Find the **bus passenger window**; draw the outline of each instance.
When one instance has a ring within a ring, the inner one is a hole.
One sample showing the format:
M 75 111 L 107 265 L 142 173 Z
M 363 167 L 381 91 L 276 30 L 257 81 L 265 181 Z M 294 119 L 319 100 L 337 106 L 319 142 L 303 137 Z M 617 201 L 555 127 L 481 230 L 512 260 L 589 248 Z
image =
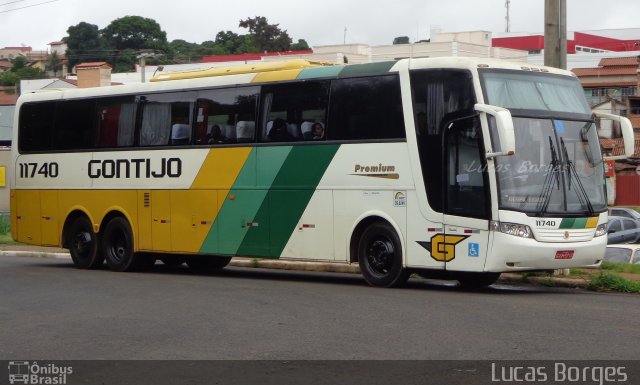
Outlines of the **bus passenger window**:
M 262 98 L 263 125 L 260 131 L 262 142 L 287 142 L 312 139 L 311 130 L 313 123 L 326 120 L 326 116 L 328 105 L 329 81 L 308 81 L 310 82 L 273 85 L 264 88 Z
M 195 106 L 195 92 L 175 92 L 177 93 L 157 94 L 148 95 L 141 98 L 142 110 L 142 117 L 139 140 L 141 146 L 185 145 L 191 143 L 191 131 L 193 115 L 193 111 Z
M 98 135 L 96 147 L 100 148 L 121 147 L 127 147 L 134 145 L 135 118 L 136 108 L 135 101 L 132 96 L 126 98 L 99 100 L 97 109 L 98 119 Z
M 195 138 L 195 144 L 202 145 L 236 143 L 249 143 L 254 141 L 255 135 L 256 106 L 259 87 L 251 87 L 204 90 L 198 92 Z

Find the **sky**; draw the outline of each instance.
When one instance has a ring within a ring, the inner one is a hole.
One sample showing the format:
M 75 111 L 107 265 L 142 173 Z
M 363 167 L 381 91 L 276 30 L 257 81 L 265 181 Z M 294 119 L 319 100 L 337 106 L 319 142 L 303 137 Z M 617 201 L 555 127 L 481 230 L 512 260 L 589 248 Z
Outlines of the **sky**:
M 225 1 L 181 0 L 177 1 L 119 0 L 0 0 L 0 47 L 25 45 L 37 50 L 46 50 L 49 43 L 65 37 L 67 28 L 84 21 L 104 29 L 112 20 L 129 15 L 142 16 L 156 20 L 167 34 L 168 40 L 180 39 L 197 43 L 214 39 L 217 32 L 229 30 L 243 35 L 249 31 L 238 27 L 239 20 L 262 15 L 287 32 L 294 41 L 305 39 L 310 46 L 355 43 L 374 45 L 391 44 L 396 36 L 408 36 L 412 42 L 430 37 L 431 28 L 440 28 L 444 32 L 483 30 L 493 32 L 494 36 L 505 31 L 505 0 L 398 0 L 383 3 L 370 0 L 241 0 Z M 567 0 L 569 31 L 626 28 L 640 28 L 640 0 Z M 511 0 L 511 32 L 539 32 L 544 30 L 544 0 Z

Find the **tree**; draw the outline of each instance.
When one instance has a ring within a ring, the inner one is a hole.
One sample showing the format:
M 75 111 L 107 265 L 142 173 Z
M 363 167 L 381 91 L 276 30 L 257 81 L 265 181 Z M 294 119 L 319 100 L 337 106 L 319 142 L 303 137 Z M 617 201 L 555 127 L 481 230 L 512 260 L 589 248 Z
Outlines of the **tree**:
M 286 31 L 281 31 L 278 24 L 271 25 L 265 17 L 258 16 L 254 18 L 248 18 L 239 22 L 239 27 L 248 28 L 252 43 L 260 52 L 273 52 L 290 50 L 292 40 Z
M 119 50 L 130 49 L 136 50 L 149 49 L 159 50 L 164 52 L 168 52 L 168 44 L 166 34 L 155 20 L 138 16 L 126 16 L 113 21 L 105 28 L 101 32 L 102 37 L 108 45 Z
M 100 35 L 98 26 L 84 22 L 81 22 L 74 26 L 70 26 L 67 30 L 68 35 L 62 39 L 67 45 L 66 55 L 68 60 L 68 69 L 71 71 L 74 66 L 82 62 L 110 61 L 110 53 L 105 50 L 104 43 Z
M 290 49 L 293 50 L 309 50 L 310 48 L 307 42 L 303 39 L 298 39 L 298 42 L 291 45 Z
M 167 54 L 171 51 L 166 38 L 166 34 L 155 20 L 138 16 L 126 16 L 113 21 L 105 28 L 101 31 L 101 35 L 108 47 L 115 49 L 115 55 L 112 61 L 114 72 L 130 71 L 133 68 L 136 61 L 136 51 L 143 50 L 155 50 Z M 154 61 L 149 61 L 150 65 Z
M 16 72 L 26 67 L 28 63 L 27 59 L 23 56 L 17 56 L 14 60 L 13 58 L 11 71 L 15 73 Z
M 221 31 L 217 33 L 214 43 L 218 48 L 218 54 L 237 54 L 244 53 L 259 52 L 258 48 L 254 46 L 251 36 L 247 35 L 239 35 L 231 31 Z
M 48 71 L 52 71 L 54 77 L 57 77 L 57 73 L 61 70 L 62 70 L 62 62 L 57 53 L 55 51 L 48 55 L 47 56 L 47 60 L 45 66 Z
M 409 44 L 410 42 L 409 37 L 407 36 L 402 36 L 394 38 L 393 43 L 393 45 L 404 44 Z
M 19 83 L 20 79 L 16 73 L 9 71 L 7 71 L 5 72 L 0 73 L 0 86 L 15 86 Z

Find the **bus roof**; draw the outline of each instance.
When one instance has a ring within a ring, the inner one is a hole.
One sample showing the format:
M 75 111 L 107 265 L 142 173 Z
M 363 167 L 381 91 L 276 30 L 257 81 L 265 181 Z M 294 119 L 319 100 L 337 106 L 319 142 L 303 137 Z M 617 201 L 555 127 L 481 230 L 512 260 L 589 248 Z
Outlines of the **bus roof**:
M 159 75 L 168 75 L 168 78 L 154 80 L 153 83 L 135 84 L 76 89 L 51 89 L 22 94 L 17 104 L 28 101 L 127 95 L 156 92 L 166 92 L 213 87 L 245 85 L 283 81 L 310 79 L 352 77 L 382 74 L 396 72 L 402 67 L 410 69 L 449 68 L 473 70 L 479 68 L 491 68 L 550 73 L 576 77 L 569 71 L 548 67 L 533 66 L 526 63 L 519 63 L 487 58 L 443 57 L 441 58 L 421 58 L 392 61 L 345 65 L 297 60 L 221 67 L 192 71 L 176 71 Z

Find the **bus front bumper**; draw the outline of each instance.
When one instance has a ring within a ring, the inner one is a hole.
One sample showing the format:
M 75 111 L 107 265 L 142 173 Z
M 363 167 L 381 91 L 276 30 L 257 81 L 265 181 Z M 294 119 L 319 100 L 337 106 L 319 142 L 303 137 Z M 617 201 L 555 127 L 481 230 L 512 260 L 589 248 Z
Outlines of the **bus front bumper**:
M 585 242 L 551 243 L 540 242 L 533 239 L 519 237 L 498 232 L 494 232 L 491 250 L 485 265 L 485 271 L 492 272 L 501 272 L 535 270 L 545 270 L 569 268 L 592 266 L 598 264 L 604 257 L 606 251 L 607 237 L 601 236 Z

